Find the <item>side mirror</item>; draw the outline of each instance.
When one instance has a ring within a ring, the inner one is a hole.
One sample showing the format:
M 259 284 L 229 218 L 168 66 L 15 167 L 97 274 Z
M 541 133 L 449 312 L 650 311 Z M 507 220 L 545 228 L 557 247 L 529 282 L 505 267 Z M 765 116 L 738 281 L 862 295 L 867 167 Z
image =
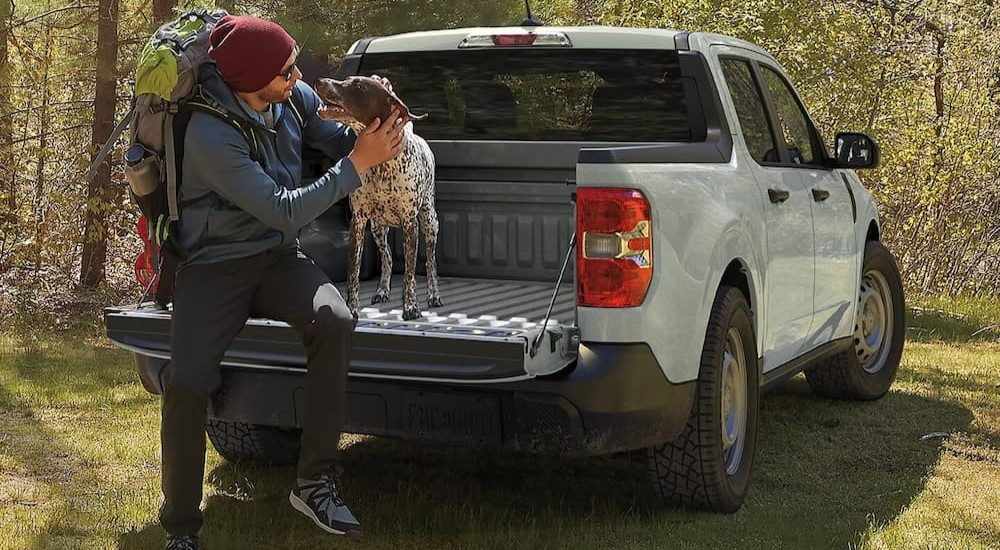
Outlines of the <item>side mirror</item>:
M 854 169 L 865 168 L 876 168 L 879 163 L 879 148 L 877 143 L 867 135 L 859 133 L 841 133 L 836 135 L 835 146 L 837 167 Z

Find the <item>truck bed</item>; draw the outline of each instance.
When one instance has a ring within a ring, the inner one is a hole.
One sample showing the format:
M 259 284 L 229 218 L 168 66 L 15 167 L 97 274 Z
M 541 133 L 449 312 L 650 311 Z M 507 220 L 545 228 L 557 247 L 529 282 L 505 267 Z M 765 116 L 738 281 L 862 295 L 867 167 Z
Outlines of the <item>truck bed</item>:
M 424 318 L 412 322 L 421 325 L 469 326 L 488 327 L 532 327 L 543 321 L 555 287 L 554 283 L 439 277 L 439 288 L 443 306 L 429 310 L 423 309 Z M 364 320 L 401 320 L 403 276 L 395 273 L 390 281 L 391 294 L 389 303 L 369 305 L 379 280 L 362 281 L 359 302 L 359 326 L 365 326 Z M 560 288 L 550 319 L 562 325 L 575 325 L 575 290 L 571 283 L 563 283 Z M 417 298 L 425 308 L 427 290 L 425 277 L 417 275 Z M 337 283 L 337 288 L 346 299 L 346 283 Z

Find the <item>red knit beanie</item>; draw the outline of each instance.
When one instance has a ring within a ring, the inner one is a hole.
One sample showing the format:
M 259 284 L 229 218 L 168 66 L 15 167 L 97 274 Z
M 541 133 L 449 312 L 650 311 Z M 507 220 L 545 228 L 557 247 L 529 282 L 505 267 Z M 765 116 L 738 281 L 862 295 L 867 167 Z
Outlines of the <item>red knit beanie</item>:
M 222 78 L 237 92 L 255 92 L 262 89 L 276 77 L 284 66 L 294 48 L 295 42 L 282 27 L 275 23 L 251 16 L 225 16 L 212 30 L 210 36 L 211 47 L 208 54 L 214 59 Z

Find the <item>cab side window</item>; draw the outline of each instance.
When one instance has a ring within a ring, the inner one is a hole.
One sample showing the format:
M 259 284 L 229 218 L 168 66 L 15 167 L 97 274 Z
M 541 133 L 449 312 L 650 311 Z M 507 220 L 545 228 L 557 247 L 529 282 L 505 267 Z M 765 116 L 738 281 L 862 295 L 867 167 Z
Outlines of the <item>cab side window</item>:
M 776 153 L 774 137 L 767 119 L 762 96 L 753 76 L 749 62 L 744 60 L 728 58 L 722 58 L 721 63 L 725 79 L 732 98 L 747 147 L 751 155 L 758 163 L 779 161 Z
M 810 125 L 808 119 L 787 82 L 775 71 L 765 66 L 761 65 L 764 82 L 773 103 L 780 130 L 780 137 L 784 140 L 790 158 L 790 162 L 794 164 L 821 164 L 811 137 Z

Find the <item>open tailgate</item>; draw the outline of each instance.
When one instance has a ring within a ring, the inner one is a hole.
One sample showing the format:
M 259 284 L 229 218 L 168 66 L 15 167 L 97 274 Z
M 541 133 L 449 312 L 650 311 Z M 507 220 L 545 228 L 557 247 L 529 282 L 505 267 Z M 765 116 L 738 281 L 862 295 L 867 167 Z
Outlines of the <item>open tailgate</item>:
M 575 295 L 571 285 L 562 285 L 549 322 L 542 326 L 554 287 L 551 283 L 448 278 L 440 278 L 439 285 L 446 307 L 424 312 L 424 318 L 403 322 L 400 309 L 367 307 L 360 310 L 350 368 L 351 376 L 463 382 L 471 383 L 515 380 L 554 373 L 575 361 L 579 340 L 575 324 Z M 297 334 L 286 322 L 254 318 L 249 320 L 224 356 L 222 364 L 226 366 L 261 369 L 304 369 L 306 365 L 305 351 Z M 137 353 L 163 359 L 170 358 L 170 312 L 159 309 L 153 303 L 104 309 L 108 336 L 116 344 Z M 368 281 L 362 284 L 361 297 L 365 301 L 374 291 L 377 281 Z M 394 301 L 398 301 L 402 281 L 396 276 L 392 284 Z M 426 291 L 418 277 L 418 296 L 426 296 Z

